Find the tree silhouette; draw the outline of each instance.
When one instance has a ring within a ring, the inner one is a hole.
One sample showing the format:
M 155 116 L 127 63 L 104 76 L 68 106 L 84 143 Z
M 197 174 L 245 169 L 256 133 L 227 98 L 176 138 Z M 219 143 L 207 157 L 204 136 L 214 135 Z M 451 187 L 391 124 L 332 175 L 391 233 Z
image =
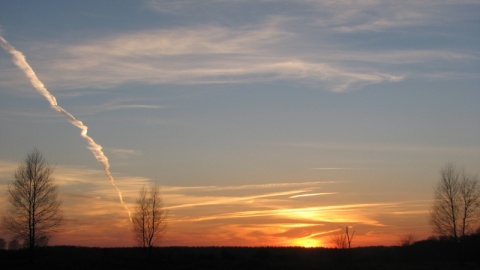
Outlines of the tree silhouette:
M 6 247 L 6 241 L 2 238 L 0 238 L 0 250 L 4 250 Z
M 10 240 L 8 244 L 8 249 L 11 250 L 18 250 L 20 247 L 20 245 L 17 238 L 14 238 Z
M 340 249 L 350 249 L 353 238 L 355 231 L 356 230 L 350 230 L 348 229 L 353 227 L 346 226 L 344 230 L 338 230 L 332 235 L 331 236 L 331 241 L 335 246 L 336 247 Z
M 13 234 L 14 239 L 21 239 L 25 241 L 24 245 L 30 249 L 30 260 L 33 261 L 35 247 L 38 246 L 38 241 L 42 239 L 48 239 L 57 229 L 61 223 L 63 218 L 61 210 L 61 203 L 58 198 L 58 188 L 53 182 L 52 174 L 54 169 L 45 161 L 40 152 L 35 149 L 32 153 L 28 154 L 23 164 L 20 164 L 14 175 L 15 180 L 8 186 L 8 198 L 9 206 L 3 219 L 3 225 L 9 232 Z
M 138 244 L 145 249 L 148 249 L 148 257 L 151 258 L 152 247 L 159 243 L 165 232 L 167 223 L 166 216 L 166 211 L 164 208 L 163 201 L 161 197 L 159 185 L 152 185 L 148 193 L 144 186 L 140 191 L 136 203 L 132 220 L 133 230 L 135 238 Z
M 464 170 L 460 170 L 453 164 L 448 164 L 441 169 L 441 177 L 434 190 L 434 200 L 430 215 L 430 222 L 433 226 L 435 232 L 441 236 L 451 238 L 457 243 L 460 237 L 465 237 L 473 228 L 479 220 L 480 208 L 480 187 L 478 183 L 478 177 L 467 174 Z
M 410 233 L 411 234 L 407 234 L 400 236 L 399 241 L 400 246 L 406 247 L 407 246 L 411 246 L 415 241 L 415 237 L 414 235 Z

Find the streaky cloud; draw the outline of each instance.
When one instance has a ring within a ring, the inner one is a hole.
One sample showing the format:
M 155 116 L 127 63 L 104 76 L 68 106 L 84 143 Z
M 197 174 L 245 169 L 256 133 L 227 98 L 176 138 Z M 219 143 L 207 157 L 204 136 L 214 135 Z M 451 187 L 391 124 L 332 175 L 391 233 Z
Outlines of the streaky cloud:
M 337 167 L 315 167 L 317 168 L 313 168 L 311 169 L 318 170 L 351 170 L 356 168 Z
M 246 202 L 250 202 L 257 199 L 264 198 L 272 197 L 283 196 L 304 192 L 304 190 L 292 190 L 294 191 L 275 192 L 263 194 L 238 197 L 232 197 L 208 198 L 211 200 L 204 200 L 200 202 L 196 203 L 180 204 L 181 205 L 166 206 L 166 209 L 188 208 L 201 206 L 214 205 L 222 205 L 231 203 Z
M 12 55 L 14 64 L 18 66 L 25 74 L 30 81 L 32 85 L 49 103 L 52 109 L 58 112 L 67 118 L 71 124 L 75 126 L 81 130 L 81 135 L 87 142 L 90 150 L 98 162 L 103 165 L 105 173 L 109 179 L 111 184 L 116 189 L 120 201 L 127 212 L 130 220 L 131 220 L 131 213 L 128 208 L 123 199 L 123 196 L 121 191 L 116 184 L 114 179 L 110 171 L 110 165 L 108 159 L 102 150 L 102 146 L 98 144 L 87 134 L 88 130 L 88 127 L 84 125 L 82 121 L 77 120 L 73 115 L 60 106 L 58 104 L 56 99 L 48 90 L 43 83 L 42 83 L 26 60 L 25 56 L 11 45 L 2 37 L 0 35 L 0 44 L 6 51 Z
M 293 44 L 298 42 L 298 34 L 281 28 L 275 19 L 258 26 L 231 28 L 216 26 L 199 26 L 192 28 L 179 27 L 126 33 L 119 35 L 113 35 L 71 46 L 59 45 L 50 45 L 46 50 L 55 49 L 55 58 L 46 67 L 45 77 L 49 83 L 63 89 L 92 87 L 101 88 L 109 88 L 132 82 L 150 84 L 178 84 L 182 85 L 203 84 L 230 84 L 279 81 L 286 80 L 321 82 L 329 91 L 342 92 L 352 90 L 366 85 L 387 82 L 397 82 L 404 79 L 404 74 L 396 74 L 384 69 L 351 68 L 335 59 L 327 59 L 332 52 L 321 54 L 313 52 L 294 53 L 283 49 L 278 44 L 286 43 Z M 336 51 L 335 55 L 342 55 L 342 52 Z
M 91 114 L 95 114 L 105 112 L 123 110 L 152 110 L 163 109 L 168 107 L 164 105 L 152 104 L 143 104 L 135 99 L 112 99 L 107 102 L 96 105 L 92 105 L 86 106 L 81 108 L 83 115 Z
M 303 148 L 318 149 L 334 149 L 341 150 L 362 151 L 395 152 L 430 152 L 432 153 L 449 151 L 447 152 L 473 153 L 480 151 L 480 148 L 476 147 L 464 147 L 444 146 L 424 145 L 400 144 L 362 143 L 340 142 L 323 143 L 309 142 L 286 142 L 284 143 L 276 143 L 278 144 L 286 146 Z
M 109 151 L 121 158 L 127 158 L 131 156 L 140 156 L 143 154 L 142 151 L 131 149 L 117 148 L 113 148 L 108 150 Z
M 291 198 L 308 197 L 318 196 L 329 195 L 339 194 L 335 192 L 328 192 L 326 193 L 311 193 L 295 195 L 288 197 Z
M 236 190 L 261 189 L 281 188 L 296 187 L 320 186 L 319 185 L 340 183 L 349 181 L 317 181 L 315 182 L 301 182 L 279 183 L 253 184 L 243 185 L 214 186 L 184 186 L 186 187 L 178 186 L 166 186 L 161 189 L 169 192 L 178 191 L 185 190 L 185 191 L 189 190 L 204 191 L 213 191 Z
M 287 208 L 263 210 L 250 210 L 235 212 L 197 217 L 189 219 L 190 222 L 203 222 L 213 220 L 238 219 L 249 218 L 272 217 L 282 217 L 300 221 L 313 221 L 322 222 L 345 223 L 359 223 L 382 227 L 386 226 L 377 220 L 373 219 L 364 214 L 358 214 L 359 211 L 363 209 L 369 209 L 388 206 L 392 204 L 386 203 L 373 203 L 369 204 L 357 204 L 337 205 L 313 207 Z

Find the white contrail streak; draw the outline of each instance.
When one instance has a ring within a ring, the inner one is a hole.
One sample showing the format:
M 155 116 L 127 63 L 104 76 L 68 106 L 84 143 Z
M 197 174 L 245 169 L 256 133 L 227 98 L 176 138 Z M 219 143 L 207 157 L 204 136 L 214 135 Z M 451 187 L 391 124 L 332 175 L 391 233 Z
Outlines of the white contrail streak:
M 115 181 L 110 171 L 110 165 L 108 159 L 102 150 L 102 146 L 98 144 L 88 135 L 87 136 L 88 127 L 83 124 L 82 121 L 77 120 L 74 116 L 57 104 L 56 98 L 51 94 L 37 76 L 34 71 L 28 63 L 23 53 L 17 50 L 2 37 L 0 35 L 0 46 L 4 48 L 7 52 L 11 54 L 13 63 L 19 67 L 25 74 L 35 89 L 49 102 L 51 107 L 56 111 L 60 113 L 68 119 L 72 125 L 78 127 L 81 131 L 81 135 L 87 142 L 89 146 L 88 147 L 99 163 L 103 164 L 104 170 L 112 185 L 116 189 L 120 201 L 127 212 L 131 222 L 131 214 L 123 199 L 123 196 L 121 191 L 115 183 Z

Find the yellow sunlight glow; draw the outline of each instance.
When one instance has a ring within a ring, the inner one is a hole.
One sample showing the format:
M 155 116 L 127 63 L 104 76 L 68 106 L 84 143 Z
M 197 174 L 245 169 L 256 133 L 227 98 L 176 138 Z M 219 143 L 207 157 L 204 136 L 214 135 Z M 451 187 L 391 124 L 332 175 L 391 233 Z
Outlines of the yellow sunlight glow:
M 292 246 L 296 246 L 308 248 L 318 247 L 322 246 L 322 242 L 318 239 L 306 238 L 299 238 L 291 240 Z

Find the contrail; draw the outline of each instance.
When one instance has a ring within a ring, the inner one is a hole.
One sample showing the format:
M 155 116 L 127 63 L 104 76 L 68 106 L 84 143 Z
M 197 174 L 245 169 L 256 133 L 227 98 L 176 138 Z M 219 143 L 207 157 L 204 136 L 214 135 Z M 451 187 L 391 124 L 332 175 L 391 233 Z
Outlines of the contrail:
M 129 215 L 130 222 L 132 221 L 131 214 L 123 199 L 123 196 L 121 191 L 115 183 L 115 181 L 110 171 L 110 165 L 108 159 L 102 150 L 102 146 L 98 144 L 88 135 L 87 136 L 88 127 L 83 124 L 82 121 L 77 120 L 74 116 L 57 104 L 56 98 L 51 94 L 37 76 L 34 71 L 28 63 L 23 53 L 17 50 L 2 37 L 0 35 L 0 46 L 4 48 L 7 52 L 11 54 L 13 63 L 19 67 L 25 74 L 35 89 L 49 102 L 51 107 L 56 111 L 60 113 L 68 119 L 72 125 L 78 127 L 81 131 L 81 136 L 87 141 L 89 150 L 90 150 L 98 162 L 99 162 L 103 165 L 105 173 L 109 179 L 111 184 L 116 189 L 120 201 Z

